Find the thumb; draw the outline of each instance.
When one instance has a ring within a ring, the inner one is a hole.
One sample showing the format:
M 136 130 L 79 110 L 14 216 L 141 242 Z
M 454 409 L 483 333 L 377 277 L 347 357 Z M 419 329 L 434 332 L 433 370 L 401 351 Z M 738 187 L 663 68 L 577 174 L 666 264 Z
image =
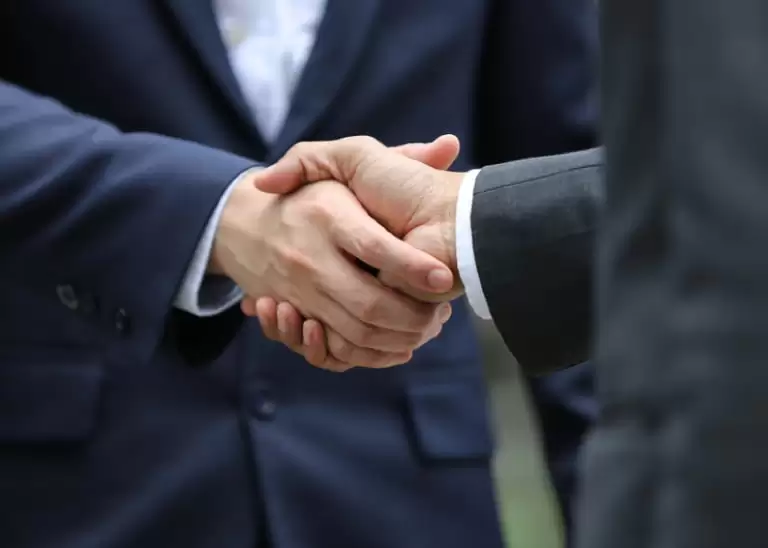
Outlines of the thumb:
M 294 146 L 281 160 L 269 167 L 255 172 L 253 184 L 261 191 L 273 194 L 288 194 L 305 184 L 331 179 L 348 185 L 345 175 L 347 171 L 353 171 L 348 164 L 363 151 L 374 152 L 387 149 L 369 139 L 349 138 L 334 142 L 301 143 Z M 445 170 L 455 161 L 460 149 L 459 140 L 453 135 L 444 135 L 429 143 L 412 143 L 390 149 L 410 159 L 418 161 L 436 169 Z
M 386 147 L 371 137 L 357 136 L 332 141 L 304 142 L 294 145 L 278 162 L 267 168 L 256 172 L 253 184 L 261 191 L 274 194 L 285 194 L 293 191 L 305 184 L 327 180 L 333 180 L 347 185 L 362 160 L 387 151 Z
M 397 272 L 400 279 L 409 286 L 428 293 L 444 293 L 450 291 L 454 284 L 454 275 L 448 266 L 428 253 L 410 245 L 391 233 L 368 215 L 362 206 L 348 208 L 344 215 L 344 222 L 333 226 L 334 239 L 340 247 L 350 255 L 379 271 Z
M 253 181 L 254 186 L 261 191 L 272 194 L 287 194 L 296 190 L 307 183 L 316 181 L 306 179 L 304 168 L 301 161 L 295 157 L 284 157 L 273 165 L 264 169 L 255 171 Z
M 446 134 L 441 136 L 429 143 L 411 143 L 392 148 L 392 150 L 401 154 L 409 158 L 420 162 L 438 170 L 447 170 L 451 166 L 458 156 L 460 149 L 460 143 L 457 137 L 450 134 Z

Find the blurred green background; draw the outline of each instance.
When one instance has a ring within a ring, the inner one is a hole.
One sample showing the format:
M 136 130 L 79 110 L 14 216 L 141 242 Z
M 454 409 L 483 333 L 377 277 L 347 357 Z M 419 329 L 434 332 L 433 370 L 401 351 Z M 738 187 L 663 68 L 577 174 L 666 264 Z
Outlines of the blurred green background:
M 546 469 L 535 415 L 531 411 L 527 388 L 520 375 L 518 364 L 507 350 L 491 322 L 477 321 L 476 328 L 482 341 L 486 367 L 486 376 L 490 389 L 498 448 L 494 465 L 500 511 L 508 548 L 561 548 L 563 544 L 562 526 L 556 510 L 556 500 Z

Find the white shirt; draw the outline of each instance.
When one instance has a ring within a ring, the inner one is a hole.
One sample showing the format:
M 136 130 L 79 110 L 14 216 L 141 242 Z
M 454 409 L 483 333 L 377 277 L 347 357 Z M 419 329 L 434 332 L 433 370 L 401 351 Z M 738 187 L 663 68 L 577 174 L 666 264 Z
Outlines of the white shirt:
M 230 63 L 261 133 L 268 142 L 274 140 L 278 135 L 288 114 L 295 89 L 315 42 L 317 31 L 326 8 L 326 0 L 215 0 L 214 7 L 222 37 L 229 54 Z
M 456 254 L 459 276 L 465 288 L 465 293 L 472 309 L 482 319 L 490 320 L 491 316 L 487 302 L 482 288 L 475 258 L 472 238 L 471 215 L 475 182 L 480 170 L 476 170 L 468 172 L 460 187 L 457 201 L 455 234 L 456 244 Z
M 289 111 L 295 89 L 315 41 L 319 25 L 325 12 L 326 0 L 214 0 L 214 9 L 231 65 L 246 100 L 252 111 L 255 123 L 267 141 L 275 139 L 281 130 Z M 197 316 L 211 316 L 230 308 L 242 298 L 242 293 L 234 284 L 221 278 L 209 277 L 205 274 L 219 218 L 229 195 L 229 190 L 222 197 L 202 237 L 176 299 L 175 306 Z M 469 302 L 476 314 L 485 319 L 491 319 L 477 271 L 472 242 L 471 219 L 472 198 L 477 171 L 469 173 L 462 184 L 457 205 L 456 239 L 458 268 Z

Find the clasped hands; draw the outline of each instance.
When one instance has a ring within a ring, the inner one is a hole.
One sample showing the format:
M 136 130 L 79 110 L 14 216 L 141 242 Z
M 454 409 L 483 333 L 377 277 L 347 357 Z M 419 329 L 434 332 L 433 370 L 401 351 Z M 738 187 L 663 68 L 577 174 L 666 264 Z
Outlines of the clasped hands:
M 209 272 L 230 277 L 243 291 L 242 312 L 259 318 L 265 336 L 288 346 L 315 366 L 335 371 L 358 367 L 384 368 L 408 362 L 415 350 L 438 335 L 451 313 L 450 301 L 463 293 L 456 267 L 455 236 L 455 210 L 463 174 L 446 171 L 459 154 L 459 142 L 454 136 L 444 136 L 430 143 L 389 148 L 369 137 L 355 137 L 334 141 L 297 144 L 272 167 L 254 171 L 237 183 L 225 205 L 212 250 Z

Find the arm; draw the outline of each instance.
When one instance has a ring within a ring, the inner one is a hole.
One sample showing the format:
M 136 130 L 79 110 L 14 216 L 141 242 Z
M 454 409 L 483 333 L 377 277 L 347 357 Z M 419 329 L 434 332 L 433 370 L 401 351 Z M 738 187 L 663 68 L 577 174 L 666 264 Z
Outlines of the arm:
M 20 275 L 40 277 L 40 282 L 55 288 L 58 283 L 67 283 L 97 297 L 104 310 L 124 309 L 132 318 L 131 344 L 125 348 L 145 360 L 155 348 L 201 236 L 217 203 L 232 181 L 254 164 L 249 160 L 187 142 L 146 134 L 124 134 L 106 123 L 73 113 L 54 101 L 42 98 L 0 81 L 0 221 L 0 246 L 5 270 Z
M 272 173 L 266 172 L 256 182 L 260 189 L 283 194 L 318 179 L 315 164 L 337 166 L 336 173 L 348 184 L 367 211 L 416 248 L 424 250 L 458 270 L 465 289 L 481 288 L 473 303 L 488 297 L 490 313 L 512 351 L 529 374 L 583 362 L 590 344 L 592 251 L 602 198 L 602 149 L 592 149 L 576 153 L 511 162 L 482 169 L 476 177 L 432 169 L 384 149 L 371 149 L 363 137 L 344 141 L 304 145 L 301 153 L 280 160 Z M 267 334 L 305 355 L 324 356 L 329 350 L 323 347 L 323 325 L 311 319 L 302 326 L 297 312 L 282 304 L 285 323 L 298 326 L 285 337 L 276 329 L 277 303 L 263 298 L 264 308 L 253 302 L 245 307 L 248 315 L 258 315 Z M 386 284 L 423 299 L 451 299 L 455 293 L 427 294 L 402 281 L 397 271 L 382 271 L 380 275 Z M 462 259 L 462 242 L 469 240 L 469 260 Z M 474 184 L 467 204 L 466 184 Z
M 596 227 L 603 198 L 601 148 L 582 152 L 526 160 L 488 167 L 480 171 L 475 183 L 470 220 L 475 263 L 483 293 L 494 321 L 509 348 L 524 369 L 536 374 L 582 362 L 588 358 L 592 324 L 592 269 Z M 462 271 L 462 279 L 472 275 Z

